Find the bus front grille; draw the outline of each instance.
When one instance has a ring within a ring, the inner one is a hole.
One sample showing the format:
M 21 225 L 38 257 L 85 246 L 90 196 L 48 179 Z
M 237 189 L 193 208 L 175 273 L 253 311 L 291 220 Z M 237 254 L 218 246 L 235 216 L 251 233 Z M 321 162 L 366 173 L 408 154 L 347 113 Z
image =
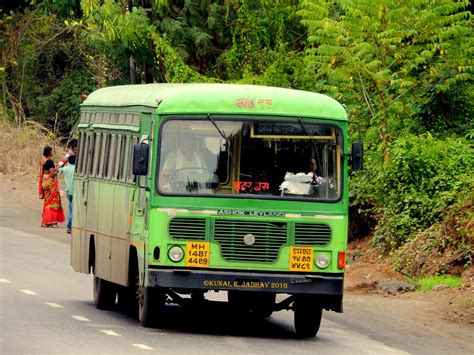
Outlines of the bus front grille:
M 221 220 L 217 219 L 214 223 L 214 240 L 220 244 L 221 252 L 224 259 L 228 261 L 263 262 L 275 262 L 278 256 L 281 246 L 287 243 L 287 224 L 284 222 L 265 222 L 237 220 Z
M 331 239 L 331 230 L 329 226 L 325 224 L 323 224 L 295 223 L 295 245 L 304 246 L 323 246 L 328 245 Z
M 206 219 L 202 218 L 192 218 L 176 217 L 170 221 L 168 232 L 171 237 L 176 239 L 193 240 L 205 240 L 206 236 Z

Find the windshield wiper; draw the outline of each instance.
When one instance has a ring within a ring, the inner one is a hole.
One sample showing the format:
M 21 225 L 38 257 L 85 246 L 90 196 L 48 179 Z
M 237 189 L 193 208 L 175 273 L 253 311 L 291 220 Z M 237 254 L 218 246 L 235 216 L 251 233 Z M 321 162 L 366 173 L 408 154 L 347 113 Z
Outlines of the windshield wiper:
M 230 157 L 232 154 L 231 149 L 230 140 L 226 135 L 224 131 L 222 131 L 213 118 L 209 113 L 207 116 L 207 117 L 211 122 L 224 140 L 225 140 L 226 144 L 226 149 L 227 147 Z
M 227 142 L 228 139 L 224 132 L 221 130 L 215 121 L 209 113 L 207 116 L 207 117 L 211 122 L 219 133 L 223 139 Z

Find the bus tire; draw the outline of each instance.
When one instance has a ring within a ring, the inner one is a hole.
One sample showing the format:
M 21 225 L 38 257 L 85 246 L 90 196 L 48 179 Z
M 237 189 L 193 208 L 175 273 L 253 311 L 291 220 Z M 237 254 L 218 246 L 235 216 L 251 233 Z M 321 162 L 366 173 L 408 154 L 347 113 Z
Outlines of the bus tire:
M 297 336 L 301 338 L 306 338 L 315 337 L 319 330 L 322 316 L 322 307 L 318 305 L 317 300 L 313 297 L 305 295 L 297 295 L 294 302 L 293 306 L 294 314 L 294 324 Z
M 160 319 L 159 319 L 163 312 L 164 307 L 165 303 L 165 296 L 162 290 L 155 288 L 141 286 L 139 287 L 138 304 L 138 318 L 141 325 L 145 327 L 152 327 L 156 325 Z
M 139 317 L 138 316 L 138 296 L 139 286 L 138 266 L 137 262 L 136 251 L 134 250 L 130 252 L 129 270 L 128 274 L 129 280 L 129 286 L 123 286 L 119 287 L 117 301 L 119 309 L 135 318 Z
M 100 278 L 94 275 L 93 284 L 93 289 L 94 303 L 98 309 L 107 310 L 113 308 L 115 304 L 117 292 L 116 288 L 114 284 L 110 282 Z

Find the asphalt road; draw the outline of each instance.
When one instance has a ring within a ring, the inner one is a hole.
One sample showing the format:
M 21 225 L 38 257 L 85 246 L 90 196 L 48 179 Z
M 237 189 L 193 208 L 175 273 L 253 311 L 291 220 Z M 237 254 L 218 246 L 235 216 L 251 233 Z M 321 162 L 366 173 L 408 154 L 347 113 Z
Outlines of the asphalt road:
M 43 229 L 39 227 L 39 211 L 29 207 L 15 206 L 15 202 L 5 196 L 0 196 L 0 354 L 44 353 L 81 354 L 116 353 L 139 354 L 146 352 L 184 354 L 230 354 L 234 353 L 269 354 L 340 354 L 465 353 L 472 352 L 472 343 L 464 336 L 457 339 L 449 334 L 456 333 L 456 329 L 443 328 L 437 333 L 431 333 L 396 316 L 398 304 L 378 298 L 372 299 L 361 296 L 346 296 L 346 314 L 337 314 L 325 312 L 320 331 L 315 339 L 300 340 L 296 338 L 293 327 L 293 313 L 286 311 L 277 312 L 268 319 L 260 320 L 237 316 L 220 308 L 197 309 L 180 307 L 169 307 L 164 328 L 149 329 L 141 327 L 136 319 L 118 311 L 101 311 L 96 309 L 92 301 L 92 276 L 74 272 L 70 266 L 69 236 L 64 233 L 64 229 Z M 218 293 L 213 298 L 225 298 L 224 293 Z

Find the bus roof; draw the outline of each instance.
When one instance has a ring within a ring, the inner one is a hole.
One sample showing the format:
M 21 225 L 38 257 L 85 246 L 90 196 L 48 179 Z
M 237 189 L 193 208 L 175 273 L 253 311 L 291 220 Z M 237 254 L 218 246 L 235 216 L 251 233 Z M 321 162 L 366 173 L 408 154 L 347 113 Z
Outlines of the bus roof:
M 240 114 L 279 115 L 323 118 L 342 121 L 347 121 L 347 114 L 342 105 L 335 100 L 325 95 L 304 91 L 272 87 L 248 85 L 204 83 L 200 84 L 152 84 L 115 86 L 99 89 L 90 94 L 81 106 L 84 108 L 91 107 L 125 107 L 138 106 L 156 108 L 159 114 Z

